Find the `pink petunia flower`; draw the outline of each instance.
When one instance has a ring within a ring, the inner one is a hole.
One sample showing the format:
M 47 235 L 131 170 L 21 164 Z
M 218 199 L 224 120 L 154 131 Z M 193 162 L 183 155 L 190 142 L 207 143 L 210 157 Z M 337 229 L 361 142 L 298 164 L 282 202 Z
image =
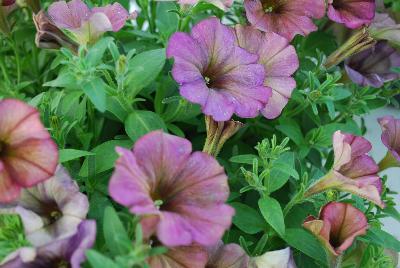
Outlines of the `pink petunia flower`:
M 0 202 L 7 203 L 14 201 L 19 197 L 21 188 L 31 187 L 50 178 L 55 172 L 58 160 L 58 153 L 57 146 L 51 138 L 48 132 L 41 123 L 39 114 L 37 110 L 21 101 L 14 99 L 6 99 L 0 101 L 0 196 Z
M 376 174 L 379 170 L 378 166 L 373 159 L 366 154 L 372 149 L 371 143 L 362 137 L 356 136 L 349 134 L 344 134 L 339 131 L 336 131 L 333 136 L 334 160 L 334 164 L 332 170 L 329 172 L 306 191 L 305 195 L 309 196 L 331 189 L 335 189 L 357 195 L 374 203 L 383 208 L 385 205 L 381 199 L 382 183 L 380 177 Z
M 274 32 L 285 37 L 290 41 L 298 34 L 305 36 L 318 29 L 313 23 L 312 18 L 322 18 L 325 13 L 325 0 L 290 0 L 286 1 L 278 0 L 245 0 L 244 3 L 247 18 L 252 25 L 260 30 L 267 32 Z
M 363 212 L 349 204 L 336 202 L 330 202 L 321 209 L 318 219 L 312 216 L 308 217 L 303 224 L 304 228 L 308 229 L 312 233 L 319 239 L 327 251 L 334 256 L 341 255 L 345 250 L 351 246 L 357 236 L 364 235 L 368 227 L 367 220 Z
M 295 48 L 289 44 L 288 40 L 279 35 L 271 32 L 269 33 L 264 33 L 250 26 L 244 26 L 238 25 L 235 27 L 237 39 L 239 46 L 259 56 L 258 63 L 264 65 L 266 72 L 266 77 L 263 85 L 272 89 L 272 95 L 265 107 L 260 111 L 267 119 L 273 119 L 279 116 L 289 99 L 293 90 L 296 86 L 296 82 L 291 76 L 299 68 L 299 62 Z
M 377 119 L 382 129 L 381 139 L 384 145 L 388 148 L 388 152 L 385 158 L 381 161 L 379 165 L 381 170 L 391 167 L 400 167 L 400 119 L 396 119 L 392 116 L 384 116 L 384 117 Z
M 153 256 L 148 259 L 147 262 L 151 268 L 163 268 L 167 267 L 180 268 L 204 268 L 207 262 L 208 257 L 207 252 L 203 247 L 199 246 L 191 245 L 193 246 L 184 246 L 172 248 L 169 248 L 167 252 L 163 254 Z
M 208 249 L 209 256 L 207 265 L 204 267 L 209 268 L 248 268 L 250 259 L 244 250 L 238 245 L 233 243 L 224 245 L 222 241 L 220 241 L 215 245 Z
M 89 203 L 87 197 L 79 191 L 79 187 L 62 166 L 58 166 L 56 174 L 48 180 L 31 188 L 22 190 L 21 195 L 16 204 L 9 206 L 0 206 L 0 214 L 5 213 L 14 213 L 19 214 L 23 223 L 26 237 L 33 246 L 40 246 L 50 242 L 58 238 L 75 232 L 78 225 L 85 219 L 89 209 Z
M 328 10 L 327 14 L 330 19 L 338 23 L 345 24 L 345 26 L 349 28 L 354 29 L 361 27 L 361 26 L 370 24 L 374 18 L 375 14 L 375 0 L 328 0 Z
M 59 28 L 66 29 L 73 33 L 79 44 L 94 43 L 104 33 L 108 31 L 117 32 L 124 26 L 127 20 L 135 17 L 135 13 L 130 15 L 118 2 L 104 7 L 97 7 L 90 9 L 85 3 L 80 0 L 73 0 L 67 3 L 64 1 L 58 1 L 51 4 L 48 9 L 49 16 Z
M 260 110 L 264 108 L 271 94 L 271 89 L 263 86 L 265 78 L 265 71 L 263 66 L 257 63 L 258 56 L 247 51 L 237 45 L 234 31 L 220 22 L 217 18 L 210 18 L 202 21 L 193 27 L 191 34 L 180 32 L 175 33 L 170 39 L 167 49 L 167 58 L 174 58 L 174 65 L 172 71 L 172 76 L 180 85 L 180 94 L 189 101 L 201 105 L 204 114 L 212 116 L 215 121 L 228 121 L 234 114 L 244 118 L 252 118 L 257 116 Z
M 132 213 L 141 216 L 141 222 L 145 236 L 149 237 L 154 234 L 162 244 L 170 247 L 191 245 L 195 243 L 206 246 L 215 244 L 222 236 L 225 230 L 229 228 L 234 211 L 231 207 L 225 204 L 229 194 L 229 188 L 224 170 L 214 158 L 203 152 L 192 152 L 191 144 L 188 140 L 158 131 L 153 131 L 139 139 L 132 150 L 117 148 L 120 157 L 117 161 L 109 186 L 109 191 L 112 198 L 119 203 L 129 208 Z

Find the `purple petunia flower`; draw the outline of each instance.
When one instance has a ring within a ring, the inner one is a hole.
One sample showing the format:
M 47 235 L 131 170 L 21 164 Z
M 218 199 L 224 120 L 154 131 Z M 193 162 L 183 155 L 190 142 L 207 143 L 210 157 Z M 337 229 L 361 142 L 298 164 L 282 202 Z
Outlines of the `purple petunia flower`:
M 343 24 L 347 27 L 353 29 L 359 28 L 363 25 L 367 25 L 373 21 L 375 14 L 375 0 L 328 0 L 328 10 L 327 14 L 330 19 L 336 22 Z
M 209 248 L 208 253 L 209 251 L 209 257 L 207 265 L 204 267 L 209 268 L 248 268 L 250 259 L 244 250 L 238 245 L 233 243 L 225 245 L 220 240 L 217 244 Z
M 96 222 L 93 220 L 84 220 L 78 227 L 74 234 L 61 238 L 52 242 L 36 248 L 22 248 L 6 257 L 6 260 L 0 266 L 2 268 L 38 268 L 63 267 L 80 268 L 85 259 L 85 251 L 93 246 L 96 238 Z
M 191 102 L 200 104 L 204 114 L 212 116 L 215 121 L 227 121 L 235 114 L 244 118 L 256 117 L 265 106 L 271 94 L 271 89 L 263 86 L 265 75 L 264 67 L 257 63 L 258 56 L 250 53 L 237 45 L 234 31 L 220 22 L 217 18 L 210 18 L 202 21 L 193 27 L 191 34 L 180 32 L 174 34 L 170 39 L 167 50 L 167 56 L 174 59 L 172 74 L 174 78 L 180 85 L 180 93 L 183 97 Z
M 365 50 L 353 56 L 345 61 L 345 70 L 352 81 L 357 84 L 364 86 L 371 86 L 377 88 L 379 88 L 383 86 L 385 82 L 395 80 L 400 78 L 400 74 L 393 71 L 392 68 L 396 67 L 400 67 L 400 53 L 395 49 L 388 45 L 386 41 L 379 41 L 375 46 L 367 50 Z
M 373 159 L 366 154 L 372 149 L 371 143 L 362 137 L 356 136 L 349 134 L 343 134 L 339 131 L 335 131 L 333 138 L 334 158 L 334 164 L 332 170 L 321 179 L 316 182 L 310 189 L 308 189 L 305 195 L 308 196 L 331 189 L 335 189 L 357 195 L 374 203 L 383 208 L 385 205 L 381 199 L 382 185 L 381 178 L 376 174 L 379 170 L 378 166 Z
M 58 238 L 75 232 L 77 227 L 86 217 L 89 207 L 88 198 L 79 191 L 78 185 L 71 178 L 64 168 L 59 165 L 55 175 L 48 180 L 31 188 L 23 190 L 18 201 L 14 206 L 8 207 L 0 207 L 0 213 L 14 213 L 19 214 L 23 223 L 27 239 L 35 246 L 40 246 L 50 242 Z
M 263 64 L 266 71 L 266 77 L 264 83 L 265 86 L 272 89 L 272 95 L 265 107 L 260 111 L 267 119 L 273 119 L 279 116 L 289 99 L 293 90 L 296 86 L 296 82 L 291 76 L 299 68 L 299 63 L 295 48 L 283 37 L 274 33 L 264 33 L 250 26 L 243 26 L 239 25 L 235 27 L 238 45 L 250 52 L 258 55 L 259 57 L 258 63 Z
M 224 170 L 214 158 L 202 152 L 192 152 L 191 144 L 188 140 L 158 131 L 153 131 L 139 139 L 132 150 L 117 148 L 120 157 L 117 161 L 109 186 L 109 192 L 113 199 L 119 203 L 128 207 L 131 212 L 141 216 L 141 223 L 146 237 L 156 234 L 163 245 L 170 247 L 189 245 L 195 243 L 206 246 L 215 244 L 221 237 L 225 230 L 229 228 L 234 211 L 230 206 L 224 204 L 229 194 L 229 188 Z
M 325 13 L 325 0 L 297 0 L 293 1 L 271 0 L 245 0 L 244 3 L 247 18 L 252 25 L 260 30 L 267 32 L 274 32 L 285 37 L 290 41 L 298 34 L 305 36 L 318 29 L 313 23 L 312 18 L 322 18 Z
M 168 267 L 179 268 L 204 268 L 207 262 L 208 255 L 206 250 L 202 246 L 186 246 L 171 248 L 165 253 L 160 255 L 156 255 L 148 258 L 147 262 L 151 268 L 164 268 Z
M 387 168 L 392 167 L 400 167 L 400 119 L 396 119 L 392 116 L 384 116 L 384 117 L 377 119 L 382 129 L 381 139 L 383 143 L 388 149 L 386 157 L 381 161 L 379 165 L 381 171 Z
M 48 11 L 50 17 L 59 28 L 66 29 L 72 32 L 80 44 L 94 43 L 102 34 L 108 31 L 112 31 L 117 32 L 123 27 L 128 19 L 135 17 L 135 14 L 130 15 L 118 2 L 104 7 L 97 7 L 90 9 L 85 3 L 80 0 L 73 0 L 69 2 L 60 1 L 55 2 L 50 5 Z
M 311 232 L 318 238 L 329 253 L 335 256 L 341 255 L 345 250 L 351 246 L 357 236 L 364 235 L 368 227 L 367 220 L 363 212 L 349 204 L 336 202 L 330 202 L 321 209 L 318 219 L 310 215 L 304 222 L 303 226 Z

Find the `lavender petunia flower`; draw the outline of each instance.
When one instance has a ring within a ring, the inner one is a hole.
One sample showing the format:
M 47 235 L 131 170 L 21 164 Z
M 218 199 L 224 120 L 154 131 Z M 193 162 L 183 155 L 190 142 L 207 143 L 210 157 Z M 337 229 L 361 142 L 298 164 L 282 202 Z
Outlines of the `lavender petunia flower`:
M 229 194 L 229 188 L 224 170 L 214 158 L 202 152 L 192 152 L 191 144 L 188 140 L 158 131 L 154 131 L 138 139 L 132 151 L 122 148 L 117 148 L 120 157 L 117 161 L 109 186 L 109 191 L 112 198 L 119 203 L 128 207 L 131 212 L 141 216 L 141 223 L 146 237 L 156 234 L 162 244 L 170 247 L 191 245 L 195 243 L 206 246 L 215 244 L 221 237 L 225 230 L 229 228 L 234 211 L 230 206 L 224 204 Z
M 181 247 L 171 248 L 165 253 L 160 255 L 156 255 L 149 258 L 147 262 L 151 268 L 204 268 L 207 262 L 208 257 L 207 252 L 203 247 L 197 246 L 183 246 Z
M 371 23 L 374 18 L 375 14 L 375 0 L 328 0 L 328 10 L 327 14 L 330 19 L 336 22 L 343 24 L 347 27 L 353 29 L 359 28 L 363 25 L 367 25 Z
M 293 90 L 296 86 L 296 82 L 291 76 L 299 68 L 299 63 L 295 48 L 283 37 L 271 32 L 269 33 L 264 33 L 250 26 L 243 26 L 239 25 L 235 27 L 238 45 L 250 52 L 258 55 L 259 57 L 258 63 L 263 64 L 266 71 L 266 77 L 264 83 L 265 86 L 272 89 L 272 95 L 265 107 L 260 111 L 267 119 L 273 119 L 279 116 L 289 99 Z
M 318 29 L 313 23 L 312 18 L 322 18 L 325 13 L 325 0 L 299 0 L 293 1 L 271 0 L 244 0 L 244 4 L 247 18 L 252 25 L 260 30 L 267 32 L 274 32 L 285 37 L 290 41 L 298 34 L 305 36 Z
M 61 1 L 54 2 L 50 5 L 48 11 L 50 17 L 59 28 L 66 29 L 73 33 L 79 44 L 94 43 L 102 34 L 108 31 L 112 31 L 116 32 L 120 30 L 128 19 L 132 18 L 136 15 L 130 15 L 118 2 L 104 7 L 96 7 L 91 9 L 84 3 L 80 0 L 73 0 L 69 2 Z
M 251 261 L 252 265 L 253 265 L 252 268 L 295 268 L 297 267 L 294 261 L 294 260 L 291 249 L 288 246 L 287 248 L 279 250 L 271 251 L 265 253 L 261 256 L 257 257 L 253 257 Z
M 21 188 L 31 187 L 50 178 L 55 172 L 58 160 L 58 153 L 56 144 L 54 143 L 49 134 L 40 121 L 40 116 L 37 110 L 21 101 L 14 99 L 5 99 L 0 101 L 0 203 L 8 203 L 17 199 L 20 194 Z
M 239 116 L 245 118 L 256 117 L 266 104 L 271 94 L 271 89 L 263 86 L 265 75 L 264 67 L 257 63 L 258 57 L 237 46 L 234 31 L 220 22 L 217 18 L 210 18 L 202 21 L 193 27 L 191 34 L 180 32 L 174 34 L 170 39 L 167 50 L 167 56 L 174 59 L 172 74 L 174 78 L 180 85 L 180 93 L 183 97 L 191 102 L 200 104 L 204 114 L 212 116 L 215 121 L 228 121 L 234 113 Z
M 249 268 L 249 262 L 250 258 L 246 253 L 239 245 L 235 244 L 230 244 L 224 245 L 222 241 L 219 241 L 217 244 L 209 248 L 208 253 L 209 251 L 209 257 L 207 265 L 204 267 L 209 268 Z
M 96 222 L 93 220 L 86 220 L 81 223 L 73 234 L 36 248 L 23 248 L 11 254 L 10 256 L 6 257 L 6 261 L 0 265 L 1 268 L 38 268 L 63 267 L 80 268 L 85 259 L 85 251 L 93 246 L 96 238 Z
M 318 238 L 329 253 L 335 256 L 341 255 L 345 250 L 351 246 L 357 236 L 364 235 L 368 227 L 367 220 L 363 212 L 349 204 L 345 203 L 331 202 L 324 206 L 321 210 L 318 219 L 310 215 L 304 222 L 303 226 L 314 234 Z
M 379 165 L 381 171 L 387 168 L 396 166 L 400 166 L 400 119 L 396 119 L 392 116 L 384 116 L 384 117 L 377 119 L 382 129 L 381 139 L 384 145 L 388 148 L 388 152 L 385 158 L 381 161 Z
M 366 154 L 372 149 L 371 143 L 362 137 L 356 136 L 349 134 L 343 134 L 339 131 L 335 131 L 333 138 L 334 158 L 334 164 L 332 170 L 321 179 L 316 182 L 312 187 L 308 189 L 305 195 L 308 196 L 325 191 L 329 189 L 335 189 L 357 195 L 374 203 L 383 208 L 385 205 L 381 199 L 382 183 L 380 177 L 376 174 L 379 170 L 378 166 L 373 159 Z
M 400 53 L 395 49 L 388 45 L 386 41 L 379 41 L 373 48 L 366 50 L 355 55 L 345 61 L 345 68 L 348 75 L 354 83 L 364 86 L 370 86 L 378 88 L 383 86 L 385 82 L 395 80 L 400 78 L 400 74 L 390 70 L 395 67 L 400 67 Z
M 20 198 L 15 206 L 11 207 L 0 207 L 0 213 L 16 213 L 20 215 L 23 223 L 27 239 L 35 246 L 40 246 L 60 237 L 75 232 L 77 227 L 86 217 L 88 211 L 89 205 L 87 197 L 79 191 L 78 185 L 70 177 L 63 167 L 59 166 L 54 176 L 48 180 L 31 188 L 22 190 Z

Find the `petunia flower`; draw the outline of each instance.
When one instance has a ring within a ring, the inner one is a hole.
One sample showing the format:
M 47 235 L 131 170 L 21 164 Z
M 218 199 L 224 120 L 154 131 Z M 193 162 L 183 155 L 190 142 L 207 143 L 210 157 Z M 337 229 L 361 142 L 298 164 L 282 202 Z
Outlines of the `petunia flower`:
M 207 0 L 205 1 L 217 7 L 222 10 L 226 11 L 232 6 L 234 1 L 232 0 Z M 178 0 L 178 4 L 179 4 L 182 6 L 192 6 L 196 5 L 199 1 L 200 0 Z
M 356 136 L 349 134 L 344 134 L 339 131 L 336 131 L 333 136 L 334 162 L 332 170 L 329 172 L 306 191 L 305 196 L 309 196 L 331 189 L 335 189 L 357 195 L 374 203 L 383 208 L 385 205 L 381 199 L 382 183 L 380 177 L 376 174 L 379 170 L 378 166 L 373 159 L 366 154 L 372 149 L 371 143 L 362 137 Z
M 58 160 L 58 154 L 57 147 L 44 127 L 40 120 L 40 116 L 37 110 L 21 101 L 14 99 L 5 99 L 0 101 L 0 199 L 0 203 L 8 203 L 17 199 L 20 194 L 21 188 L 31 187 L 50 178 L 55 172 Z
M 3 0 L 1 1 L 0 2 L 1 6 L 10 6 L 12 5 L 17 1 L 13 0 Z
M 147 262 L 151 268 L 164 268 L 168 267 L 175 268 L 204 268 L 207 262 L 208 255 L 206 250 L 202 246 L 185 246 L 173 248 L 169 248 L 167 252 L 163 254 L 159 255 L 152 256 L 148 258 Z
M 345 250 L 351 246 L 357 236 L 364 235 L 368 227 L 367 220 L 363 212 L 349 204 L 336 202 L 330 202 L 321 209 L 318 220 L 312 216 L 308 217 L 303 224 L 303 226 L 316 236 L 320 240 L 324 247 L 331 255 L 336 256 L 341 255 Z
M 173 34 L 169 41 L 167 49 L 167 58 L 174 58 L 172 73 L 173 78 L 180 84 L 180 94 L 189 101 L 201 105 L 204 114 L 212 116 L 215 121 L 227 121 L 235 114 L 243 118 L 251 118 L 256 117 L 266 104 L 271 94 L 271 89 L 263 86 L 265 75 L 264 67 L 257 63 L 259 57 L 239 47 L 236 43 L 236 38 L 233 30 L 223 24 L 216 18 L 210 18 L 202 21 L 193 27 L 191 34 L 180 32 Z
M 382 129 L 381 139 L 383 143 L 388 149 L 388 151 L 384 159 L 379 163 L 380 171 L 390 167 L 400 167 L 400 119 L 396 119 L 392 116 L 384 116 L 384 117 L 377 119 Z
M 96 222 L 93 220 L 84 220 L 78 227 L 74 233 L 36 248 L 22 248 L 8 256 L 4 262 L 0 265 L 1 268 L 38 268 L 63 267 L 80 268 L 85 259 L 85 251 L 93 246 L 96 238 Z
M 208 261 L 205 267 L 208 268 L 248 268 L 250 259 L 244 250 L 238 245 L 233 243 L 225 245 L 220 240 L 218 243 L 208 249 L 209 255 Z
M 85 3 L 80 0 L 73 0 L 67 3 L 64 1 L 58 1 L 51 4 L 48 9 L 49 16 L 59 28 L 68 30 L 72 33 L 80 44 L 94 43 L 98 39 L 100 38 L 102 34 L 108 31 L 118 32 L 125 24 L 128 19 L 134 18 L 137 15 L 134 13 L 130 15 L 119 3 L 116 3 L 102 7 L 97 7 L 90 9 Z
M 361 26 L 370 24 L 374 18 L 375 14 L 375 0 L 328 0 L 328 10 L 327 14 L 330 19 L 338 23 L 344 24 L 347 28 L 355 29 L 361 27 Z
M 400 48 L 400 24 L 396 24 L 396 22 L 386 13 L 376 13 L 374 20 L 368 29 L 369 32 L 372 37 L 377 40 L 387 40 L 391 46 L 396 48 Z
M 214 158 L 203 152 L 192 152 L 191 144 L 188 140 L 158 131 L 154 131 L 138 139 L 132 151 L 122 148 L 116 148 L 121 157 L 116 161 L 115 170 L 109 183 L 109 192 L 112 198 L 119 203 L 129 208 L 132 213 L 141 216 L 141 222 L 145 236 L 155 235 L 162 244 L 170 247 L 191 245 L 195 243 L 205 246 L 213 245 L 221 238 L 225 230 L 229 228 L 234 211 L 230 206 L 224 204 L 229 194 L 229 188 L 224 170 Z
M 272 89 L 272 95 L 265 107 L 260 111 L 267 119 L 273 119 L 279 116 L 289 99 L 293 90 L 296 86 L 296 82 L 291 76 L 299 68 L 299 63 L 295 48 L 283 37 L 272 32 L 264 33 L 250 26 L 245 26 L 237 25 L 235 28 L 237 39 L 239 46 L 259 56 L 258 63 L 264 65 L 266 72 L 266 77 L 263 85 Z
M 305 36 L 312 32 L 317 30 L 317 26 L 313 23 L 312 18 L 321 19 L 325 13 L 325 0 L 298 0 L 294 1 L 270 0 L 243 0 L 247 18 L 252 25 L 260 30 L 267 32 L 274 32 L 285 37 L 290 41 L 298 34 Z
M 40 246 L 45 244 L 62 236 L 75 232 L 77 227 L 86 217 L 88 211 L 89 205 L 87 197 L 79 191 L 77 183 L 71 179 L 69 175 L 63 167 L 59 166 L 55 175 L 48 180 L 31 188 L 22 190 L 20 198 L 15 206 L 11 207 L 0 207 L 0 213 L 15 213 L 19 214 L 23 223 L 27 240 L 35 246 Z
M 359 53 L 353 56 L 345 61 L 345 69 L 350 79 L 355 83 L 364 86 L 371 86 L 377 88 L 379 88 L 383 86 L 385 82 L 395 80 L 400 78 L 400 74 L 393 71 L 392 68 L 396 67 L 400 67 L 400 53 L 395 49 L 388 45 L 386 41 L 379 41 L 374 47 Z
M 287 248 L 279 250 L 271 251 L 265 253 L 261 256 L 251 258 L 251 262 L 253 266 L 250 267 L 255 268 L 295 268 L 297 267 L 294 261 L 291 249 L 288 246 Z

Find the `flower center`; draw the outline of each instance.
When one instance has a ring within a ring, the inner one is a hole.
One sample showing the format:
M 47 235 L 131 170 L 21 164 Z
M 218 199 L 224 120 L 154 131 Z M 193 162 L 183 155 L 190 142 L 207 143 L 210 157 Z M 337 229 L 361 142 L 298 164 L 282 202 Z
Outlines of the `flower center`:
M 283 6 L 284 2 L 283 0 L 261 0 L 262 5 L 263 9 L 266 13 L 279 13 L 281 7 Z
M 154 201 L 154 204 L 157 208 L 158 209 L 160 210 L 161 206 L 164 204 L 163 200 L 158 199 Z
M 7 144 L 5 142 L 1 141 L 0 142 L 0 157 L 3 156 L 7 155 L 6 154 L 6 150 Z
M 55 202 L 51 202 L 49 203 L 43 204 L 44 209 L 43 210 L 43 216 L 47 218 L 49 222 L 49 224 L 52 224 L 60 219 L 63 215 L 58 206 Z
M 206 76 L 205 75 L 204 79 L 207 85 L 211 84 L 210 83 L 210 78 Z

